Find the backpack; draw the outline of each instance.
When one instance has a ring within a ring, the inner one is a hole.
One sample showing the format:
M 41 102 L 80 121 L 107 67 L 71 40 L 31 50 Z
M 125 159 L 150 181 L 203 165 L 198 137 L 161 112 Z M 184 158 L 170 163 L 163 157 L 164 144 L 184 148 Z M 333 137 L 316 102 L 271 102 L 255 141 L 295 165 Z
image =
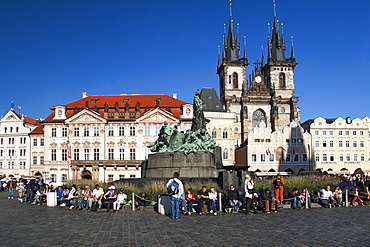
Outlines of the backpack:
M 167 191 L 170 196 L 175 195 L 179 193 L 179 185 L 178 183 L 174 178 L 171 183 L 169 185 L 167 189 Z

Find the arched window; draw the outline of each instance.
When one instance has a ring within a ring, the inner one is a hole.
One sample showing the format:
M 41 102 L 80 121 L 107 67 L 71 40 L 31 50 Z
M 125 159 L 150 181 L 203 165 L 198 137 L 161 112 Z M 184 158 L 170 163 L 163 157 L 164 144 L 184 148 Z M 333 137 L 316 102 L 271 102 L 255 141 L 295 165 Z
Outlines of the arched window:
M 285 113 L 285 108 L 283 106 L 281 109 L 281 113 Z
M 253 117 L 253 127 L 258 127 L 262 122 L 265 123 L 266 123 L 266 121 L 265 114 L 260 110 L 258 110 L 254 112 Z
M 279 76 L 279 87 L 281 88 L 285 88 L 286 86 L 286 80 L 285 75 L 284 73 L 280 73 Z
M 214 140 L 217 136 L 217 132 L 216 129 L 213 129 L 212 132 L 212 137 Z
M 232 77 L 233 85 L 234 88 L 238 88 L 238 74 L 235 72 L 234 72 Z
M 228 134 L 227 129 L 224 129 L 223 132 L 223 138 L 226 139 L 228 138 Z
M 223 154 L 223 159 L 228 159 L 228 150 L 226 149 L 224 149 Z

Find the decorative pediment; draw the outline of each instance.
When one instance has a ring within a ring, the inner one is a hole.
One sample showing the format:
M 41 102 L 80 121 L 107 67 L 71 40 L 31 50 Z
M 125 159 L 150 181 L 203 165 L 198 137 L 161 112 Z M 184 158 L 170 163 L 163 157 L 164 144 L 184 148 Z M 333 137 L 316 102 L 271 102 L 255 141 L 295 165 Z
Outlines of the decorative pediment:
M 104 124 L 107 120 L 99 115 L 99 114 L 90 111 L 86 109 L 82 110 L 84 111 L 79 112 L 68 119 L 67 118 L 66 123 L 93 123 L 100 122 L 98 123 L 104 122 Z
M 2 121 L 21 121 L 22 119 L 21 120 L 13 110 L 9 110 L 7 114 L 2 118 Z
M 164 121 L 173 122 L 180 122 L 178 118 L 175 117 L 170 113 L 166 111 L 164 111 L 158 108 L 148 112 L 147 113 L 136 120 L 138 122 L 154 122 L 159 123 L 157 122 L 163 123 Z

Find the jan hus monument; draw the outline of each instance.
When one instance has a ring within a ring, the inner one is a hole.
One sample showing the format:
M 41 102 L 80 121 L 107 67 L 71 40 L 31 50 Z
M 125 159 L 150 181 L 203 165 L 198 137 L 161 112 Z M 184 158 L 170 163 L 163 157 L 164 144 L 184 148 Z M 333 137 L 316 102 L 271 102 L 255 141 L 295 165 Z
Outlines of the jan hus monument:
M 217 168 L 221 168 L 222 164 L 219 149 L 216 145 L 215 140 L 211 137 L 207 131 L 204 117 L 202 100 L 199 98 L 201 92 L 197 91 L 194 97 L 194 113 L 192 121 L 192 128 L 185 133 L 177 131 L 177 126 L 170 127 L 166 121 L 161 128 L 157 140 L 149 144 L 148 146 L 154 154 L 150 154 L 147 161 L 144 162 L 142 168 L 142 177 L 151 178 L 156 178 L 171 177 L 175 171 L 180 173 L 181 177 L 186 178 L 214 178 L 218 176 L 217 172 Z

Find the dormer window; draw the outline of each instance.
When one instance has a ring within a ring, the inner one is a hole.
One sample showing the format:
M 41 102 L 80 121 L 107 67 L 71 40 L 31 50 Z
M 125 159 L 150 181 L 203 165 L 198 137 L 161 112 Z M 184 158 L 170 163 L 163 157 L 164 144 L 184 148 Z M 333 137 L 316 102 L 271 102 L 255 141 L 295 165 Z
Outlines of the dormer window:
M 185 112 L 187 113 L 185 114 L 190 114 L 191 112 L 191 111 L 188 107 Z

